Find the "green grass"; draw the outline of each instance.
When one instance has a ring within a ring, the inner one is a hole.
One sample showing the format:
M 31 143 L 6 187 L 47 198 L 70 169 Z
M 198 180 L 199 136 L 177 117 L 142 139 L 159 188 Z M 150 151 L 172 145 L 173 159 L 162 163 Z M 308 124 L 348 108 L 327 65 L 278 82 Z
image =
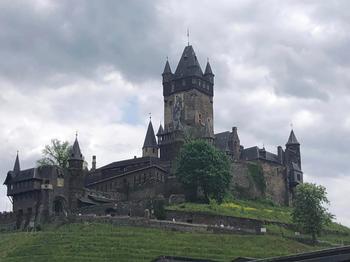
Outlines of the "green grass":
M 237 256 L 264 257 L 278 256 L 314 250 L 316 248 L 304 244 L 277 236 L 226 235 L 203 233 L 190 233 L 146 228 L 126 227 L 118 227 L 107 224 L 69 224 L 56 229 L 48 228 L 43 231 L 34 233 L 0 233 L 0 261 L 127 261 L 150 261 L 156 257 L 162 255 L 187 256 L 198 258 L 206 258 L 221 261 L 230 261 Z
M 177 205 L 168 206 L 167 209 L 171 210 L 188 211 L 196 211 L 205 212 L 218 215 L 223 215 L 240 217 L 256 219 L 273 221 L 277 221 L 285 223 L 291 223 L 290 212 L 291 212 L 290 208 L 286 207 L 278 206 L 272 206 L 271 204 L 255 201 L 234 200 L 229 203 L 224 203 L 220 205 L 212 206 L 207 204 L 191 203 L 185 203 Z
M 211 214 L 231 216 L 255 219 L 270 221 L 273 221 L 290 224 L 292 223 L 291 216 L 291 208 L 283 206 L 274 205 L 268 202 L 261 201 L 239 200 L 233 200 L 228 203 L 224 203 L 220 205 L 216 205 L 193 203 L 186 203 L 165 207 L 169 210 L 188 211 L 206 212 Z M 340 224 L 334 222 L 324 228 L 329 231 L 338 232 L 350 236 L 350 228 L 344 226 Z

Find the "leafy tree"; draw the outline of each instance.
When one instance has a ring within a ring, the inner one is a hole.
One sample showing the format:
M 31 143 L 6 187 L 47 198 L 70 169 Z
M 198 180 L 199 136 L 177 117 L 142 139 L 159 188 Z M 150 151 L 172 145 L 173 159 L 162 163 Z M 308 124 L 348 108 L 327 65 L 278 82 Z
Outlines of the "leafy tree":
M 311 234 L 313 242 L 316 243 L 316 236 L 320 234 L 324 226 L 331 222 L 331 221 L 334 216 L 328 212 L 328 209 L 323 205 L 329 204 L 329 200 L 327 198 L 326 188 L 322 186 L 310 183 L 305 183 L 297 186 L 296 191 L 295 198 L 293 203 L 292 218 L 293 222 L 306 233 Z
M 197 197 L 197 191 L 200 187 L 203 190 L 204 196 L 207 201 L 210 199 L 214 199 L 220 203 L 222 201 L 226 191 L 228 189 L 231 177 L 229 160 L 225 154 L 218 150 L 208 143 L 202 140 L 196 140 L 185 143 L 181 151 L 177 160 L 176 171 L 176 175 L 178 179 L 184 186 L 186 191 L 188 192 L 187 197 L 191 200 L 195 200 Z
M 70 152 L 71 146 L 69 142 L 65 141 L 63 142 L 57 139 L 52 139 L 50 145 L 46 145 L 42 152 L 43 155 L 41 159 L 37 161 L 38 166 L 47 165 L 57 165 L 63 168 L 67 168 L 68 164 L 68 160 Z

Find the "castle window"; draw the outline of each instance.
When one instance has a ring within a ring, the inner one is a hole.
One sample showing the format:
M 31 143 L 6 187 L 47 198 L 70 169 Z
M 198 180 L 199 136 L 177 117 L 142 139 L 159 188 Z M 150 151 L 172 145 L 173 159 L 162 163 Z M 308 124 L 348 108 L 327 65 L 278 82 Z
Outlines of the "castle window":
M 301 178 L 300 174 L 297 174 L 297 180 L 300 181 L 301 179 Z
M 201 80 L 198 80 L 198 85 L 201 86 Z
M 196 79 L 194 77 L 192 80 L 192 84 L 196 84 Z
M 182 81 L 182 86 L 185 86 L 186 84 L 186 80 L 184 78 Z

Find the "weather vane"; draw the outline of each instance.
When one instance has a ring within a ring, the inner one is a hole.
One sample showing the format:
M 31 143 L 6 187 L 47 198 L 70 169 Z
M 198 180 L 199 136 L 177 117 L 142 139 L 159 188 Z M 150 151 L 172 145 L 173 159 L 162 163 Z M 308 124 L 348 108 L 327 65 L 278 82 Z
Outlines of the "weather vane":
M 187 28 L 187 34 L 188 42 L 188 46 L 190 45 L 189 42 L 190 44 L 189 40 L 190 36 L 189 32 L 189 28 Z

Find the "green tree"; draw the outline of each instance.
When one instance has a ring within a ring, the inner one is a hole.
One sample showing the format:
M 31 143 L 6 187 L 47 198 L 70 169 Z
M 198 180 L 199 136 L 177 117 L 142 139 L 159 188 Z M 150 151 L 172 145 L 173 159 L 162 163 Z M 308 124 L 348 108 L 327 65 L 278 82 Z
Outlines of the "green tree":
M 202 188 L 205 198 L 209 203 L 209 199 L 213 198 L 220 203 L 223 199 L 225 193 L 229 186 L 231 177 L 230 172 L 230 164 L 226 155 L 208 143 L 202 140 L 196 140 L 185 143 L 180 152 L 176 166 L 176 175 L 178 179 L 184 186 L 187 193 L 187 198 L 194 201 L 197 197 L 197 192 L 198 188 Z
M 57 139 L 52 139 L 50 145 L 46 145 L 42 152 L 42 158 L 36 162 L 39 166 L 48 165 L 57 165 L 63 168 L 67 168 L 68 164 L 68 160 L 71 148 L 71 146 L 68 141 L 63 141 L 63 142 Z
M 329 200 L 327 198 L 326 188 L 322 186 L 310 183 L 305 183 L 297 186 L 296 189 L 295 198 L 293 202 L 292 219 L 295 224 L 306 233 L 311 234 L 313 242 L 316 243 L 316 236 L 320 235 L 321 232 L 324 226 L 331 222 L 331 221 L 334 216 L 328 212 L 328 209 L 323 205 L 329 204 Z

